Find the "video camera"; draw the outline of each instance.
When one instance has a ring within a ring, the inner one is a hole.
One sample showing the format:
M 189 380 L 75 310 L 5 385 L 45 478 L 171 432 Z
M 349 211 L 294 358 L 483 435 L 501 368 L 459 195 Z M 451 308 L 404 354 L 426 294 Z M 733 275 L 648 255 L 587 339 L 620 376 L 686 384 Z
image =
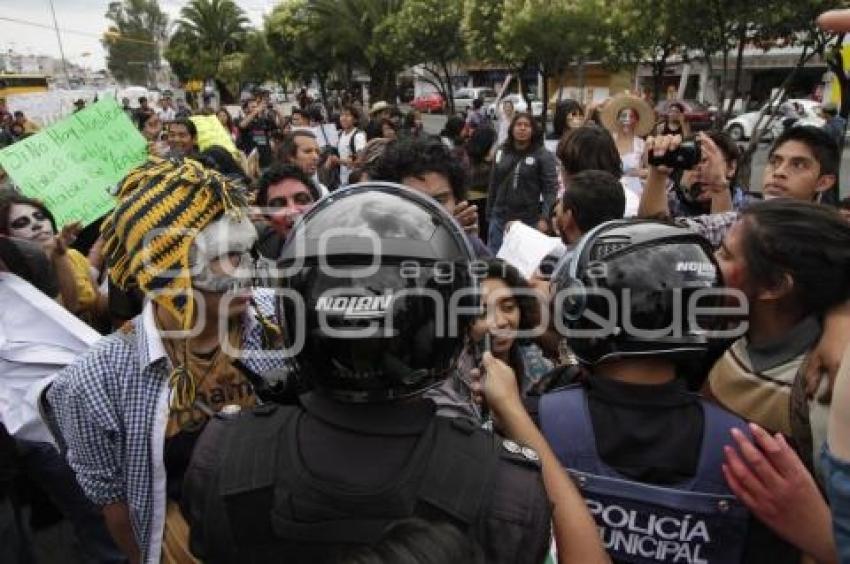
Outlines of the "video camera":
M 652 166 L 665 166 L 672 169 L 679 170 L 686 170 L 694 168 L 701 161 L 701 149 L 699 140 L 689 140 L 681 143 L 677 149 L 668 152 L 661 156 L 657 156 L 650 152 L 648 159 L 648 163 Z

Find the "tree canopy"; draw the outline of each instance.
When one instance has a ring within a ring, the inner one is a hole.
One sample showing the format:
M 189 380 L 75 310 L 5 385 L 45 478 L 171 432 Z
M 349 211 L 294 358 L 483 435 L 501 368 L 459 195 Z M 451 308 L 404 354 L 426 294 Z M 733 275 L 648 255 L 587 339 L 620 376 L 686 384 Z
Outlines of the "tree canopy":
M 110 2 L 105 16 L 110 23 L 101 41 L 107 53 L 107 65 L 109 70 L 116 79 L 124 83 L 147 84 L 152 77 L 152 70 L 159 68 L 160 48 L 166 38 L 168 18 L 161 10 L 156 0 L 124 0 Z
M 175 73 L 181 80 L 200 79 L 215 79 L 221 81 L 230 74 L 228 70 L 234 62 L 232 55 L 242 52 L 248 37 L 248 27 L 249 21 L 243 10 L 231 0 L 192 0 L 182 8 L 165 54 Z M 226 68 L 221 68 L 224 61 Z

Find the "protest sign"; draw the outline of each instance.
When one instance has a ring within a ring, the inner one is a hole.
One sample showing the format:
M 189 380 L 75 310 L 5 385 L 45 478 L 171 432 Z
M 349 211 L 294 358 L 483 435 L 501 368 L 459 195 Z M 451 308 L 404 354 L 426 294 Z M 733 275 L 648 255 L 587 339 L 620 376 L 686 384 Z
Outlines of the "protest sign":
M 215 115 L 210 116 L 193 116 L 189 118 L 196 125 L 197 135 L 197 144 L 200 151 L 204 151 L 210 147 L 216 145 L 223 147 L 229 152 L 238 160 L 241 156 L 229 134 Z
M 41 200 L 54 215 L 58 228 L 76 220 L 86 226 L 109 212 L 116 204 L 109 191 L 133 168 L 143 163 L 147 156 L 147 143 L 114 99 L 106 98 L 38 133 L 0 151 L 0 164 L 25 195 Z

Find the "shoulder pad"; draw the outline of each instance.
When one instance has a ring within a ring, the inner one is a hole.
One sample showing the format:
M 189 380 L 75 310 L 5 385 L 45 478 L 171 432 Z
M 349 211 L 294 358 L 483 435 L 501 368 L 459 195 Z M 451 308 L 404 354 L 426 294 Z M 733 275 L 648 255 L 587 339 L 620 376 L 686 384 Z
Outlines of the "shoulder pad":
M 518 464 L 538 469 L 542 468 L 540 458 L 536 451 L 530 447 L 522 445 L 510 439 L 499 439 L 501 442 L 499 450 L 500 458 Z
M 279 406 L 273 403 L 264 403 L 252 407 L 249 413 L 256 417 L 266 417 L 275 413 Z

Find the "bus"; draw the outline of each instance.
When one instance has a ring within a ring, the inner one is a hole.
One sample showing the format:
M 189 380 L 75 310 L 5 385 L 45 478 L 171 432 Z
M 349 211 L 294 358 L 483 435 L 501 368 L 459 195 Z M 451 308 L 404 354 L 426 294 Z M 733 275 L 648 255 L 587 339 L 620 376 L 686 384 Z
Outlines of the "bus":
M 39 93 L 48 91 L 48 80 L 46 76 L 42 75 L 20 74 L 9 74 L 0 72 L 0 98 L 5 98 L 12 95 L 18 94 Z

